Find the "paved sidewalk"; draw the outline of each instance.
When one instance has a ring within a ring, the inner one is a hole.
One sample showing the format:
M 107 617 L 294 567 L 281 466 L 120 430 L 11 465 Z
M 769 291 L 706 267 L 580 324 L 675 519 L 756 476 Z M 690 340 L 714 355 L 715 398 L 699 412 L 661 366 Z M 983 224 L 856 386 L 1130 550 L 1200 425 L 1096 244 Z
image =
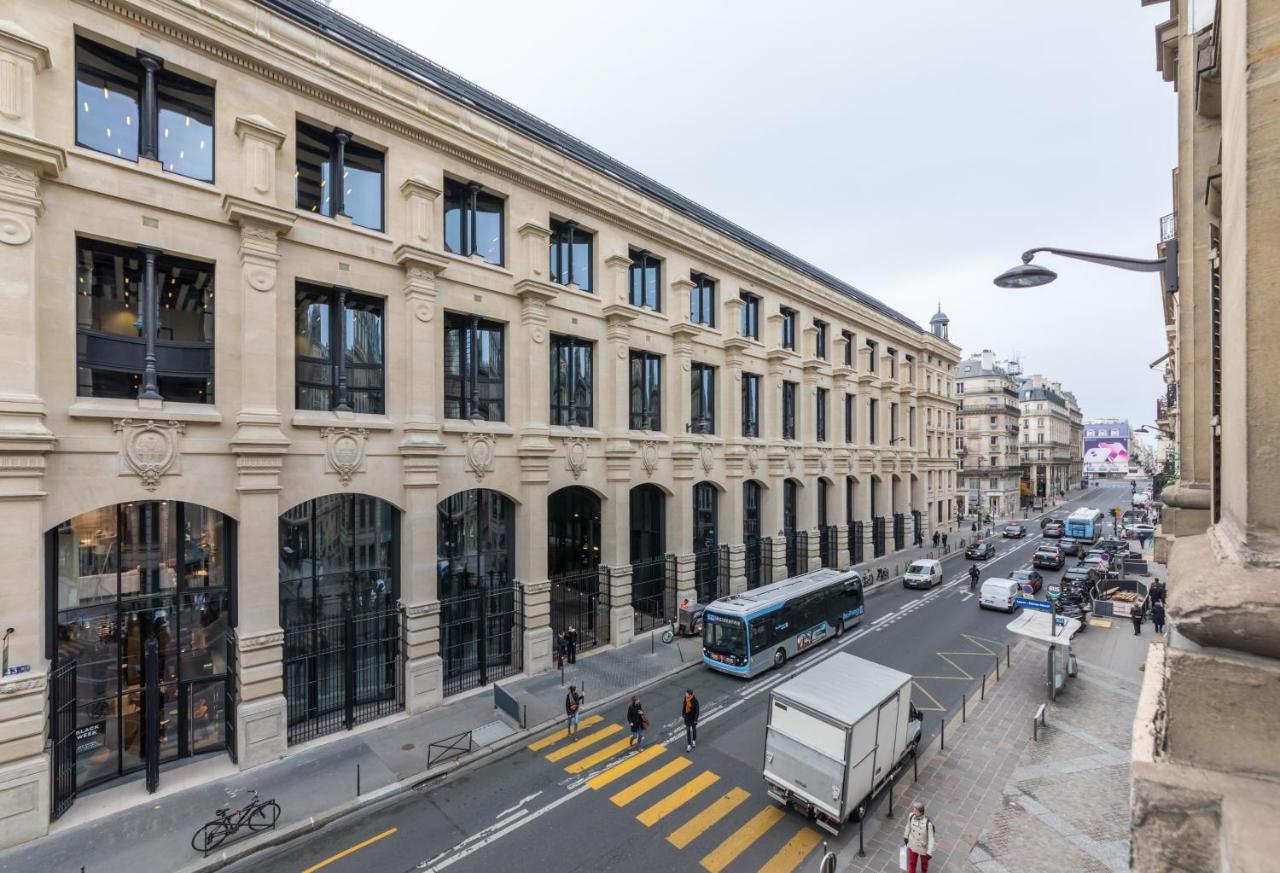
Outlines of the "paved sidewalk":
M 1138 669 L 1152 635 L 1135 637 L 1129 624 L 1111 629 L 1093 628 L 1078 637 L 1074 646 L 1081 672 L 1046 710 L 1047 725 L 1033 742 L 1031 717 L 1046 697 L 1044 647 L 1026 641 L 1014 651 L 1012 666 L 962 724 L 958 715 L 948 722 L 946 751 L 933 746 L 922 758 L 918 783 L 904 782 L 894 798 L 895 819 L 886 820 L 883 799 L 873 809 L 867 822 L 866 858 L 857 857 L 857 829 L 839 853 L 841 871 L 897 872 L 904 816 L 915 798 L 923 799 L 937 830 L 937 851 L 930 870 L 988 873 L 1115 873 L 1129 869 L 1129 745 L 1140 680 Z
M 398 717 L 317 741 L 279 761 L 240 773 L 223 754 L 162 771 L 160 793 L 147 795 L 140 779 L 103 791 L 84 793 L 47 836 L 0 854 L 2 873 L 77 873 L 83 864 L 87 873 L 136 873 L 155 870 L 210 871 L 273 839 L 305 831 L 373 802 L 514 744 L 526 732 L 494 708 L 492 684 L 421 715 Z M 646 635 L 623 647 L 583 654 L 564 670 L 564 682 L 587 687 L 586 711 L 701 661 L 701 639 L 680 637 L 675 644 L 665 644 Z M 278 801 L 284 812 L 276 833 L 227 843 L 227 850 L 203 859 L 190 848 L 191 834 L 221 806 L 242 806 L 250 789 Z M 515 676 L 498 683 L 522 704 L 531 731 L 550 720 L 563 718 L 564 690 L 559 670 L 530 677 Z M 472 752 L 432 763 L 431 744 L 472 731 Z

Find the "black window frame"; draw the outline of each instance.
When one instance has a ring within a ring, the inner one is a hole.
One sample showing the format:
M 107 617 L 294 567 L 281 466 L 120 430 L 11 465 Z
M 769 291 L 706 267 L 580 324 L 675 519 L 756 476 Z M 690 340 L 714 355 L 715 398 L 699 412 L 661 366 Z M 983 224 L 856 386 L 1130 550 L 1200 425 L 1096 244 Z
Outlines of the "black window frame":
M 868 445 L 877 445 L 879 436 L 878 417 L 878 398 L 869 398 L 868 403 Z
M 742 375 L 742 420 L 741 424 L 743 437 L 759 438 L 761 434 L 761 389 L 763 377 L 757 373 L 745 372 Z
M 798 383 L 783 379 L 782 386 L 782 439 L 795 440 L 797 431 L 796 400 L 798 392 Z
M 690 366 L 690 413 L 689 432 L 697 434 L 710 435 L 715 434 L 716 378 L 716 366 L 694 361 Z
M 827 322 L 816 318 L 812 321 L 816 331 L 815 336 L 815 355 L 818 359 L 827 360 L 828 356 L 828 346 L 829 326 Z
M 889 407 L 889 436 L 891 445 L 897 442 L 900 436 L 899 416 L 900 414 L 900 404 L 894 402 L 890 402 Z
M 629 425 L 631 430 L 657 432 L 662 432 L 662 356 L 649 352 L 632 349 L 629 356 Z M 640 368 L 640 383 L 636 382 L 636 367 L 638 363 Z M 641 402 L 637 408 L 637 398 Z
M 81 70 L 87 54 L 104 66 L 115 65 L 120 69 L 114 73 L 118 83 L 130 87 L 136 95 L 137 125 L 130 125 L 134 146 L 130 157 L 98 148 L 81 136 L 81 107 L 76 105 L 76 146 L 135 163 L 143 158 L 160 162 L 162 172 L 212 184 L 216 177 L 216 86 L 165 68 L 165 59 L 138 49 L 132 55 L 77 34 L 75 39 L 74 72 L 77 91 L 88 73 Z M 165 104 L 180 103 L 174 92 L 188 92 L 198 98 L 207 98 L 207 107 L 190 101 L 185 103 L 189 118 L 207 113 L 207 122 L 202 118 L 196 119 L 208 129 L 209 167 L 207 176 L 179 171 L 170 161 L 167 170 L 162 157 L 163 138 L 160 134 L 160 116 Z M 101 68 L 91 74 L 104 79 L 103 88 L 107 90 L 106 79 Z
M 495 422 L 505 422 L 505 359 L 506 355 L 505 324 L 475 315 L 449 312 L 445 314 L 444 332 L 445 340 L 442 348 L 444 381 L 444 418 L 455 420 L 481 420 Z M 475 351 L 481 332 L 497 338 L 498 376 L 481 376 L 479 357 Z M 449 356 L 450 334 L 454 330 L 460 334 L 457 350 L 459 361 L 458 373 L 454 375 L 449 372 Z M 496 396 L 479 397 L 486 385 L 492 393 L 497 386 Z M 456 414 L 451 414 L 450 404 L 456 404 Z
M 379 232 L 386 228 L 386 154 L 384 150 L 355 140 L 351 132 L 338 127 L 329 129 L 298 119 L 295 128 L 295 135 L 298 145 L 295 162 L 295 208 L 327 217 L 345 216 L 355 225 Z M 377 224 L 369 224 L 347 213 L 345 182 L 348 157 L 377 164 L 379 206 Z M 328 148 L 327 175 L 322 165 L 314 174 L 320 181 L 314 201 L 309 197 L 304 201 L 303 185 L 308 183 L 312 175 L 308 169 L 304 179 L 301 156 L 303 135 Z M 327 187 L 329 197 L 326 205 L 323 189 Z
M 845 422 L 844 426 L 845 440 L 845 444 L 851 444 L 855 442 L 855 435 L 854 420 L 856 413 L 856 395 L 851 393 L 846 392 L 844 396 L 844 402 Z
M 92 267 L 85 266 L 85 256 L 129 259 L 137 264 L 131 270 L 126 263 L 119 266 L 124 279 L 119 290 L 125 300 L 124 312 L 131 312 L 129 296 L 134 296 L 137 316 L 132 326 L 139 332 L 136 337 L 81 324 L 78 310 L 76 329 L 77 396 L 148 400 L 166 400 L 161 386 L 176 386 L 177 380 L 194 383 L 204 380 L 204 399 L 193 399 L 171 392 L 168 401 L 211 405 L 215 403 L 216 310 L 212 308 L 216 283 L 216 264 L 150 247 L 117 243 L 76 235 L 76 297 L 92 297 L 97 285 Z M 206 272 L 209 280 L 198 286 L 210 338 L 206 341 L 181 341 L 173 339 L 173 329 L 164 327 L 162 310 L 178 304 L 171 286 L 162 283 L 166 275 L 173 281 L 179 271 Z M 111 390 L 109 378 L 100 389 L 85 392 L 84 372 L 136 378 L 137 389 Z M 137 284 L 129 288 L 129 273 L 135 277 Z M 169 329 L 169 339 L 160 335 Z
M 574 284 L 581 290 L 587 293 L 594 293 L 594 234 L 581 228 L 576 221 L 571 219 L 561 220 L 552 218 L 549 223 L 551 234 L 549 242 L 549 278 L 552 283 L 567 286 Z M 577 269 L 575 247 L 579 245 L 586 245 L 586 285 L 574 282 Z
M 550 406 L 551 424 L 555 426 L 575 426 L 594 427 L 594 342 L 570 335 L 552 334 L 550 344 Z M 578 397 L 578 384 L 581 378 L 578 369 L 582 362 L 581 354 L 584 350 L 586 354 L 586 403 L 580 403 Z M 567 353 L 567 371 L 557 365 L 558 353 Z M 558 393 L 568 400 L 557 400 Z M 562 378 L 567 380 L 567 385 L 559 384 Z
M 815 392 L 816 412 L 816 440 L 820 442 L 827 442 L 827 411 L 829 396 L 828 388 L 818 387 Z
M 629 257 L 632 263 L 629 269 L 629 287 L 628 300 L 630 305 L 640 308 L 647 308 L 655 312 L 662 312 L 662 261 L 646 249 L 629 248 Z M 649 299 L 645 273 L 653 269 L 654 280 L 653 285 L 653 298 Z
M 330 286 L 304 280 L 296 280 L 294 297 L 295 317 L 294 329 L 295 345 L 294 373 L 296 410 L 354 412 L 379 415 L 386 414 L 386 299 L 341 286 Z M 346 310 L 365 310 L 376 309 L 379 316 L 381 335 L 379 342 L 382 360 L 379 366 L 353 364 L 346 360 Z M 301 355 L 296 351 L 298 334 L 298 307 L 305 295 L 326 299 L 329 310 L 328 359 Z M 327 380 L 303 378 L 306 368 L 328 368 Z M 303 399 L 314 397 L 320 390 L 327 394 L 327 401 L 323 408 Z M 359 403 L 359 396 L 368 397 L 370 402 Z M 358 379 L 352 380 L 353 373 L 363 373 Z M 359 383 L 353 388 L 352 381 Z
M 781 344 L 782 348 L 792 350 L 796 350 L 796 330 L 798 315 L 798 311 L 782 306 L 779 311 L 782 317 Z
M 872 373 L 879 373 L 878 356 L 878 342 L 868 339 L 865 343 L 866 347 L 870 350 L 870 360 L 869 371 Z
M 844 353 L 844 363 L 846 367 L 852 368 L 854 365 L 854 345 L 855 339 L 854 335 L 851 331 L 843 330 L 842 335 L 846 342 Z
M 480 255 L 486 263 L 499 267 L 505 267 L 506 239 L 506 198 L 487 190 L 481 182 L 473 180 L 465 181 L 445 176 L 442 190 L 443 212 L 443 247 L 445 251 L 465 258 Z M 478 216 L 482 211 L 486 214 L 498 214 L 498 247 L 497 260 L 492 259 L 480 251 L 477 245 L 478 227 Z M 458 249 L 451 247 L 449 240 L 450 212 L 456 209 L 458 216 Z M 482 204 L 497 208 L 480 210 Z
M 704 273 L 692 271 L 690 275 L 690 280 L 693 286 L 690 290 L 690 319 L 692 323 L 705 325 L 714 328 L 716 324 L 715 313 L 717 281 Z
M 740 328 L 741 336 L 759 341 L 760 337 L 760 330 L 759 319 L 762 300 L 759 296 L 748 292 L 740 292 L 739 298 L 743 302 Z

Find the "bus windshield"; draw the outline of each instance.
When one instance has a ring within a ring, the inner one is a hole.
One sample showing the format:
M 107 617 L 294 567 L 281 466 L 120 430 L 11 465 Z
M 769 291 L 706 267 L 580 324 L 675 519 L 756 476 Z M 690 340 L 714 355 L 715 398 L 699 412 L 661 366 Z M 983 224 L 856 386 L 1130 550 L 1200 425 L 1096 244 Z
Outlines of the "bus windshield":
M 746 625 L 741 619 L 718 615 L 709 612 L 704 615 L 704 649 L 718 654 L 747 656 L 746 635 Z

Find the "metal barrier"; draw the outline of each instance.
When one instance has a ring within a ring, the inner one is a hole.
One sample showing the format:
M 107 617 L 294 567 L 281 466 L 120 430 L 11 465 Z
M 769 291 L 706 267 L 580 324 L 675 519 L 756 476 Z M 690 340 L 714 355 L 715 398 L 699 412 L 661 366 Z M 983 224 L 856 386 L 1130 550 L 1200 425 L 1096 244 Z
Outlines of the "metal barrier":
M 430 743 L 428 747 L 428 768 L 445 759 L 466 754 L 472 751 L 472 732 L 469 730 L 463 733 L 448 737 L 443 740 Z
M 508 691 L 495 682 L 493 687 L 494 693 L 494 706 L 514 720 L 522 729 L 527 727 L 527 715 L 526 708 Z
M 1097 617 L 1129 618 L 1135 605 L 1140 606 L 1145 613 L 1147 608 L 1148 592 L 1148 584 L 1135 580 L 1119 579 L 1121 580 L 1103 580 L 1096 583 L 1090 594 L 1093 605 L 1092 615 Z M 1138 596 L 1135 603 L 1102 599 L 1101 595 L 1112 589 L 1131 592 Z
M 633 632 L 639 634 L 665 623 L 675 614 L 676 598 L 674 568 L 668 566 L 673 559 L 670 555 L 660 555 L 631 563 L 631 604 L 633 608 Z
M 1032 719 L 1033 725 L 1033 741 L 1038 741 L 1038 729 L 1045 726 L 1045 718 L 1046 704 L 1041 703 Z

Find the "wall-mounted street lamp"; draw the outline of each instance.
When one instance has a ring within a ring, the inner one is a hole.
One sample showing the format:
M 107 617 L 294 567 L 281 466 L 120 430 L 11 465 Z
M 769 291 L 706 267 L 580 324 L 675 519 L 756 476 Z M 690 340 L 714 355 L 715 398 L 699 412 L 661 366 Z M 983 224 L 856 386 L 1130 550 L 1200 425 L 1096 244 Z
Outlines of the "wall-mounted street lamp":
M 1003 288 L 1016 289 L 1042 286 L 1055 280 L 1058 276 L 1055 272 L 1043 266 L 1031 263 L 1036 254 L 1044 252 L 1116 268 L 1139 272 L 1158 272 L 1162 274 L 1166 293 L 1178 292 L 1177 259 L 1177 238 L 1165 242 L 1165 258 L 1148 260 L 1050 247 L 1041 247 L 1028 250 L 1021 255 L 1022 263 L 1002 273 L 994 279 L 994 284 Z
M 1134 429 L 1138 433 L 1155 433 L 1170 440 L 1175 440 L 1175 435 L 1155 425 L 1145 425 Z

